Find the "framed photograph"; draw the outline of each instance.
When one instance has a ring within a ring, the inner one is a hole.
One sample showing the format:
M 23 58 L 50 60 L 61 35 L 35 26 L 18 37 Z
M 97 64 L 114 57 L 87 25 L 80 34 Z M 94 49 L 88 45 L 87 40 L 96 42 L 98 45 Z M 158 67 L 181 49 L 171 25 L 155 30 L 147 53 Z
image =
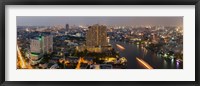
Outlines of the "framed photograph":
M 62 85 L 91 85 L 105 85 L 128 86 L 136 85 L 140 86 L 147 85 L 159 85 L 182 86 L 199 85 L 199 39 L 200 4 L 199 0 L 155 0 L 151 1 L 147 0 L 126 0 L 122 1 L 118 0 L 83 0 L 42 0 L 38 1 L 16 0 L 10 0 L 6 1 L 1 1 L 1 27 L 0 31 L 1 41 L 1 53 L 0 51 L 1 59 L 0 69 L 1 73 L 1 86 L 20 85 L 53 85 L 57 86 Z

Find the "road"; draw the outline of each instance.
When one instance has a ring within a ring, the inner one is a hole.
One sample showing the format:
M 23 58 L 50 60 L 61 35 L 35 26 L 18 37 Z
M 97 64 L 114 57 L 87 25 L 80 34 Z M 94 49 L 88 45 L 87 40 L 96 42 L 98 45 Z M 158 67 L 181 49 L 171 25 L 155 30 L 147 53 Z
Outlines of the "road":
M 19 65 L 21 69 L 32 69 L 32 66 L 28 63 L 27 63 L 22 55 L 21 50 L 20 52 L 19 48 L 17 44 L 17 57 L 19 61 Z
M 23 57 L 22 58 L 21 50 L 20 52 L 19 48 L 17 44 L 17 53 L 19 62 L 19 66 L 24 69 L 24 68 L 28 68 L 26 66 L 26 63 Z

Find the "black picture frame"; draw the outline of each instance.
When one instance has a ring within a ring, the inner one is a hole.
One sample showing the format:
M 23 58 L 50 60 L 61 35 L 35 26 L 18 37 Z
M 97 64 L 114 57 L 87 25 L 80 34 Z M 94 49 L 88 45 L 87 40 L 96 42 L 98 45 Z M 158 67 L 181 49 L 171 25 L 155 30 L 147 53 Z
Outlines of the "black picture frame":
M 190 86 L 199 85 L 199 70 L 200 68 L 199 63 L 200 61 L 199 56 L 200 56 L 198 52 L 200 47 L 199 45 L 200 41 L 199 43 L 200 34 L 199 36 L 200 30 L 199 32 L 200 26 L 200 0 L 2 0 L 1 2 L 0 0 L 1 6 L 0 4 L 1 9 L 0 14 L 0 21 L 1 19 L 0 28 L 0 53 L 1 57 L 0 58 L 0 84 L 3 86 L 27 86 L 31 85 L 42 86 L 56 85 L 54 86 L 77 86 L 81 85 L 88 86 L 108 86 L 112 85 L 119 86 L 134 86 L 132 85 L 141 86 L 152 85 L 175 86 Z M 75 81 L 77 82 L 71 81 L 57 81 L 53 82 L 43 81 L 5 81 L 5 45 L 5 33 L 5 7 L 7 5 L 195 5 L 195 81 L 152 81 L 154 82 L 148 81 L 91 81 L 93 82 L 87 81 Z

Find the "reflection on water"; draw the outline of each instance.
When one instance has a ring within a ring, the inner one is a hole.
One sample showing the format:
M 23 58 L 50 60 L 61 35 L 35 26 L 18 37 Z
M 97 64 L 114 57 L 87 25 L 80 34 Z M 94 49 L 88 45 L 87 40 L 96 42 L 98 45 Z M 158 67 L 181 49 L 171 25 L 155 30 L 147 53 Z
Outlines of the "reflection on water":
M 172 59 L 171 62 L 171 66 L 175 65 L 174 64 L 174 59 Z
M 167 68 L 167 62 L 164 60 L 163 59 L 164 65 L 163 64 L 164 68 Z
M 180 66 L 178 61 L 177 63 L 176 61 L 176 68 L 179 69 L 180 67 L 178 66 Z
M 131 69 L 142 69 L 142 68 L 139 64 L 136 59 L 136 57 L 138 57 L 142 59 L 152 66 L 155 69 L 181 69 L 183 68 L 181 64 L 180 66 L 180 63 L 177 63 L 174 59 L 170 61 L 164 59 L 158 55 L 148 50 L 144 47 L 139 45 L 122 42 L 116 41 L 110 41 L 110 43 L 113 47 L 115 50 L 119 52 L 120 56 L 125 57 L 126 57 L 128 61 L 127 65 L 129 66 L 126 68 Z M 122 49 L 117 48 L 116 44 L 118 44 L 124 47 L 125 49 L 122 50 Z

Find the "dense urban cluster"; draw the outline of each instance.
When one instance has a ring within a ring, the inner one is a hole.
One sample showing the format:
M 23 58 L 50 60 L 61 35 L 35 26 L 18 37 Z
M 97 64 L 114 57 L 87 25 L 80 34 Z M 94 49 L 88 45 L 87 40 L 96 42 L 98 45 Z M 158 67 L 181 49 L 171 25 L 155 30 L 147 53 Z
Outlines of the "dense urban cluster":
M 173 61 L 178 64 L 183 64 L 183 27 L 175 26 L 119 26 L 99 25 L 99 24 L 80 26 L 82 25 L 73 25 L 65 24 L 67 25 L 47 26 L 17 26 L 17 68 L 20 69 L 81 69 L 124 69 L 129 68 L 129 62 L 133 62 L 127 59 L 129 58 L 122 55 L 121 56 L 121 52 L 125 52 L 126 48 L 122 45 L 116 43 L 118 42 L 123 43 L 131 45 L 136 45 L 140 48 L 152 53 L 168 62 Z M 146 61 L 139 57 L 133 57 L 141 64 L 148 69 L 156 68 L 153 66 Z
M 162 57 L 169 58 L 171 59 L 176 57 L 176 59 L 182 60 L 183 58 L 183 31 L 182 27 L 170 26 L 166 27 L 162 26 L 152 26 L 154 27 L 149 26 L 145 26 L 143 27 L 119 27 L 119 29 L 117 29 L 111 28 L 109 32 L 108 32 L 111 39 L 111 40 L 124 41 L 122 42 L 134 43 L 138 45 L 142 46 L 156 53 L 161 55 Z

